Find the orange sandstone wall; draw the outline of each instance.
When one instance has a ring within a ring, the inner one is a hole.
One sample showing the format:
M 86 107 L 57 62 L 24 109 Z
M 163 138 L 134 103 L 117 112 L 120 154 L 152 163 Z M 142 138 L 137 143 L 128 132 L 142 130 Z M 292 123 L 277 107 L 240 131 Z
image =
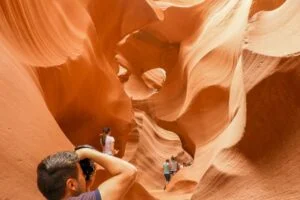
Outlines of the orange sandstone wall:
M 300 112 L 300 59 L 299 55 L 300 49 L 300 5 L 298 0 L 159 0 L 113 0 L 107 1 L 85 0 L 57 0 L 49 1 L 1 0 L 0 8 L 0 166 L 2 170 L 0 174 L 1 199 L 42 199 L 36 187 L 36 165 L 44 156 L 57 151 L 72 149 L 75 144 L 89 143 L 100 150 L 98 133 L 105 126 L 110 126 L 120 152 L 118 156 L 134 164 L 139 170 L 137 181 L 125 197 L 129 200 L 140 199 L 294 199 L 300 198 L 299 186 L 300 144 L 299 120 Z M 172 179 L 166 191 L 162 190 L 164 183 L 161 166 L 163 161 L 173 155 L 188 162 L 193 158 L 193 164 L 180 170 Z M 99 172 L 97 182 L 99 183 L 109 175 Z

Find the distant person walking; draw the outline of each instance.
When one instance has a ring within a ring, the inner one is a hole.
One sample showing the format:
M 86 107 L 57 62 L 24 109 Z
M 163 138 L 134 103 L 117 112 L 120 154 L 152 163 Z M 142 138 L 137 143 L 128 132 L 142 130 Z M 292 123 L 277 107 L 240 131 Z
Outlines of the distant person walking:
M 179 168 L 179 165 L 175 157 L 173 155 L 171 158 L 171 164 L 170 162 L 171 166 L 171 170 L 170 168 L 171 173 L 169 174 L 174 175 L 175 175 L 175 172 L 176 174 Z
M 102 133 L 100 138 L 100 142 L 102 149 L 102 150 L 104 154 L 113 155 L 117 154 L 119 151 L 120 150 L 116 150 L 114 147 L 115 140 L 114 137 L 110 136 L 111 130 L 109 127 L 105 127 L 104 129 L 103 127 Z
M 163 164 L 163 171 L 166 181 L 166 185 L 165 183 L 164 190 L 165 190 L 167 185 L 170 181 L 171 178 L 170 171 L 171 166 L 170 165 L 169 159 L 167 159 Z

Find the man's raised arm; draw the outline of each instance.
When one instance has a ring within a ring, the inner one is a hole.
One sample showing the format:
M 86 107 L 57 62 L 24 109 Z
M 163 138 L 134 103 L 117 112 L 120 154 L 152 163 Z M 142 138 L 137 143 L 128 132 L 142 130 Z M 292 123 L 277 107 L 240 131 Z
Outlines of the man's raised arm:
M 116 157 L 104 154 L 92 149 L 88 148 L 83 148 L 76 151 L 80 159 L 88 158 L 100 165 L 108 171 L 113 177 L 102 183 L 98 188 L 101 194 L 102 200 L 117 200 L 122 199 L 134 182 L 137 174 L 137 169 L 131 164 L 127 162 Z

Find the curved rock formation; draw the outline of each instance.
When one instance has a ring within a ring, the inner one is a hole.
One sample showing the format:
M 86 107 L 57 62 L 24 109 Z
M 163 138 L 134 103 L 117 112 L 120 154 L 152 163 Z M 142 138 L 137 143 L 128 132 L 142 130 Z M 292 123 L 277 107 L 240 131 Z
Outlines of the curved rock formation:
M 125 197 L 129 200 L 140 199 L 300 199 L 299 185 L 300 145 L 299 119 L 300 113 L 300 83 L 300 27 L 299 0 L 187 0 L 113 0 L 107 1 L 85 0 L 58 0 L 48 1 L 2 0 L 0 4 L 0 111 L 0 152 L 2 169 L 0 184 L 3 199 L 41 199 L 36 186 L 35 167 L 42 157 L 56 151 L 70 149 L 76 144 L 89 143 L 100 150 L 98 134 L 102 127 L 110 126 L 120 152 L 118 156 L 134 164 L 139 170 L 137 181 Z M 193 163 L 178 172 L 163 192 L 164 178 L 162 174 L 162 162 L 174 154 L 181 161 Z M 95 185 L 109 177 L 105 172 L 99 171 Z

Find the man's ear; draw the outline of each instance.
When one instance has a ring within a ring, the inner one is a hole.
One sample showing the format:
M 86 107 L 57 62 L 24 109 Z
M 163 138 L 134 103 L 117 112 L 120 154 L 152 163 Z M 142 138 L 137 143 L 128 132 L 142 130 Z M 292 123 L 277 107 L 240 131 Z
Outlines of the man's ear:
M 77 180 L 73 178 L 69 178 L 68 180 L 67 178 L 66 185 L 67 190 L 72 191 L 76 191 L 77 187 L 78 189 L 78 184 Z

